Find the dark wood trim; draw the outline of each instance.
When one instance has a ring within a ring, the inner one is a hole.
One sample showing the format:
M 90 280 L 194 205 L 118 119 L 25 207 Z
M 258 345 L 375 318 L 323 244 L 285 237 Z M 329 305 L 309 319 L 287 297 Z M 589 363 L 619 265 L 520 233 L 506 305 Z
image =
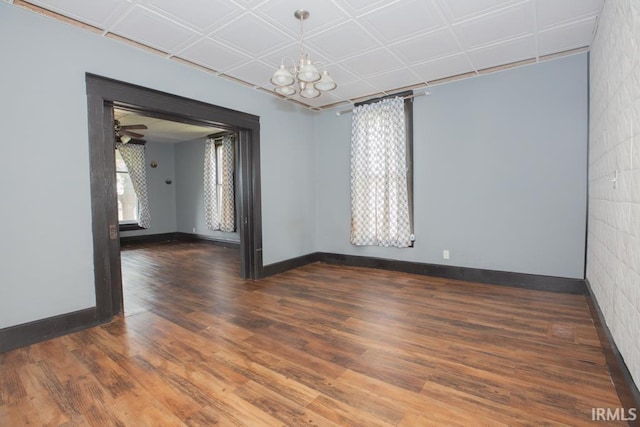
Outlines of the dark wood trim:
M 145 230 L 137 224 L 133 223 L 128 223 L 124 224 L 120 223 L 119 226 L 119 231 L 121 232 L 126 231 L 130 231 Z
M 165 242 L 169 242 L 177 240 L 175 234 L 177 233 L 164 233 L 160 234 L 149 234 L 145 235 L 125 236 L 120 235 L 120 246 L 128 246 L 132 245 L 150 243 Z
M 586 298 L 599 338 L 614 386 L 627 415 L 630 409 L 635 408 L 635 411 L 640 412 L 640 393 L 626 364 L 616 345 L 610 330 L 607 326 L 602 312 L 588 280 L 585 280 L 585 284 L 588 291 Z M 629 421 L 629 426 L 640 426 L 640 413 L 638 413 L 638 418 L 633 421 Z
M 225 239 L 206 235 L 178 232 L 172 232 L 170 233 L 153 234 L 130 236 L 120 236 L 120 242 L 121 246 L 128 246 L 142 244 L 164 242 L 197 242 L 210 244 L 222 247 L 238 249 L 240 248 L 240 242 L 235 240 Z
M 188 123 L 210 126 L 237 132 L 239 141 L 238 146 L 239 169 L 237 182 L 241 264 L 242 278 L 259 278 L 262 274 L 262 243 L 260 175 L 260 126 L 259 117 L 245 113 L 131 84 L 86 73 L 88 113 L 92 216 L 96 305 L 100 319 L 108 319 L 123 310 L 119 239 L 110 239 L 109 227 L 118 226 L 116 205 L 113 121 L 113 106 L 150 116 Z
M 190 233 L 176 232 L 174 235 L 174 241 L 191 242 L 195 242 L 211 244 L 217 246 L 229 248 L 240 248 L 240 242 L 234 240 L 219 238 L 211 236 Z
M 358 102 L 354 104 L 354 108 L 362 105 L 372 104 L 380 101 L 386 99 L 398 97 L 404 97 L 411 96 L 413 95 L 413 91 L 409 90 L 408 91 L 404 91 L 380 97 L 369 99 L 365 101 Z
M 583 280 L 550 276 L 501 271 L 444 265 L 414 262 L 340 254 L 324 253 L 319 257 L 322 261 L 333 264 L 376 268 L 450 279 L 506 286 L 529 289 L 582 295 L 586 295 L 586 288 Z
M 92 220 L 93 253 L 96 301 L 97 312 L 99 320 L 108 320 L 112 318 L 114 310 L 121 310 L 117 302 L 118 298 L 113 298 L 112 292 L 117 278 L 112 281 L 112 276 L 121 274 L 119 268 L 120 256 L 113 257 L 115 250 L 119 251 L 119 243 L 110 239 L 109 227 L 118 227 L 116 206 L 115 171 L 115 152 L 113 148 L 113 130 L 105 131 L 104 122 L 113 123 L 113 109 L 108 106 L 99 92 L 88 88 L 91 84 L 87 80 L 87 95 L 88 113 L 90 180 Z
M 236 134 L 236 132 L 232 131 L 219 131 L 219 132 L 208 135 L 207 134 L 207 138 L 215 139 L 224 137 L 225 136 L 230 135 L 235 136 Z
M 289 259 L 264 266 L 264 273 L 265 277 L 274 275 L 288 271 L 309 264 L 320 261 L 321 253 L 317 252 Z
M 0 353 L 6 352 L 14 349 L 60 336 L 88 328 L 103 323 L 99 320 L 96 308 L 93 307 L 77 311 L 5 328 L 0 330 Z
M 281 273 L 289 269 L 297 268 L 309 263 L 318 261 L 330 264 L 374 268 L 444 278 L 528 289 L 582 295 L 587 295 L 586 287 L 583 279 L 564 278 L 560 277 L 490 270 L 414 262 L 331 253 L 318 252 L 264 266 L 265 275 Z

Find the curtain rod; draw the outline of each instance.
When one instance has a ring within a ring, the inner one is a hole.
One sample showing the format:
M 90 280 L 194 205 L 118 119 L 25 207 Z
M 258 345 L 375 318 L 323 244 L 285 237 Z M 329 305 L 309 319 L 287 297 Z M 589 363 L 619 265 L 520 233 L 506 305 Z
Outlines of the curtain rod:
M 411 99 L 417 97 L 428 95 L 431 93 L 428 89 L 427 91 L 415 93 L 415 94 L 404 96 L 403 99 Z M 336 116 L 339 116 L 343 114 L 348 113 L 353 111 L 353 109 L 349 109 L 347 110 L 343 110 L 336 112 Z

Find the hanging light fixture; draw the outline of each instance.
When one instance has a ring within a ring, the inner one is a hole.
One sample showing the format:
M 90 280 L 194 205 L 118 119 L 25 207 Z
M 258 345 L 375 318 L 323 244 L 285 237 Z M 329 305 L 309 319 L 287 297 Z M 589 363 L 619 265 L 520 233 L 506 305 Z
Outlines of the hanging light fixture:
M 325 68 L 321 73 L 314 64 L 324 65 L 318 62 L 313 63 L 309 58 L 309 56 L 304 50 L 304 42 L 303 23 L 309 16 L 309 12 L 301 9 L 295 11 L 294 15 L 300 22 L 301 31 L 300 40 L 300 58 L 297 64 L 291 58 L 283 58 L 280 68 L 272 76 L 271 81 L 276 87 L 275 92 L 288 97 L 297 93 L 304 98 L 315 98 L 320 96 L 322 92 L 330 91 L 338 87 Z M 285 60 L 291 61 L 292 65 L 285 68 Z

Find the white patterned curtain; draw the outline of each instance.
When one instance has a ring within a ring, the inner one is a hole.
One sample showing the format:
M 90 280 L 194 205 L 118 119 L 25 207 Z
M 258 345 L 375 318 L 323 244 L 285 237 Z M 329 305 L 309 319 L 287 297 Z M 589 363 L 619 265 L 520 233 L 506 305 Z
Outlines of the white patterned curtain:
M 146 167 L 145 154 L 144 146 L 137 144 L 125 144 L 117 143 L 116 147 L 120 153 L 127 167 L 139 205 L 140 212 L 139 214 L 138 225 L 143 228 L 150 228 L 151 224 L 149 206 L 147 192 Z
M 220 214 L 220 230 L 224 232 L 233 232 L 235 229 L 235 215 L 234 182 L 234 139 L 233 135 L 226 135 L 223 138 L 220 156 L 220 165 L 222 182 L 220 183 L 221 187 Z
M 220 230 L 220 222 L 218 206 L 217 188 L 216 184 L 217 180 L 217 168 L 215 144 L 213 139 L 207 139 L 205 143 L 204 168 L 204 195 L 205 219 L 208 230 Z
M 353 109 L 351 159 L 351 204 L 352 208 L 351 229 L 351 243 L 360 246 L 366 245 L 404 247 L 411 246 L 411 231 L 409 209 L 407 179 L 406 138 L 404 99 L 396 97 L 371 104 L 359 106 Z
M 208 229 L 229 232 L 235 231 L 234 175 L 234 135 L 223 136 L 222 144 L 217 148 L 214 139 L 209 139 L 205 142 L 204 185 L 205 218 Z

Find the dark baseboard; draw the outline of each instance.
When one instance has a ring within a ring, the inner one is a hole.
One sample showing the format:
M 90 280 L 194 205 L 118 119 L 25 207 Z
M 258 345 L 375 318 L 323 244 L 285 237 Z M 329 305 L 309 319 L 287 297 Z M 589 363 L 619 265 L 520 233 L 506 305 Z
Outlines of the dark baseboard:
M 284 272 L 290 270 L 301 267 L 308 264 L 320 261 L 319 256 L 321 253 L 316 252 L 294 258 L 289 259 L 264 266 L 263 269 L 263 277 L 266 277 Z
M 376 268 L 443 278 L 529 289 L 582 295 L 586 294 L 586 288 L 583 280 L 530 274 L 480 269 L 405 261 L 329 253 L 321 253 L 319 257 L 321 261 L 333 264 Z
M 120 246 L 127 246 L 140 244 L 164 242 L 174 242 L 178 241 L 183 242 L 196 242 L 205 243 L 228 248 L 239 248 L 240 246 L 239 242 L 211 237 L 206 235 L 178 232 L 174 232 L 170 233 L 166 233 L 145 235 L 129 236 L 120 236 Z
M 161 234 L 138 235 L 134 236 L 120 236 L 120 245 L 125 246 L 141 244 L 150 243 L 164 242 L 175 241 L 175 233 L 163 233 Z
M 240 248 L 240 243 L 236 241 L 229 240 L 217 238 L 210 236 L 190 233 L 176 232 L 174 240 L 176 241 L 189 242 L 193 242 L 206 243 L 227 248 Z
M 276 274 L 314 262 L 324 262 L 330 264 L 374 268 L 451 279 L 521 288 L 571 294 L 586 295 L 587 289 L 583 279 L 576 279 L 520 273 L 441 265 L 359 256 L 320 252 L 316 252 L 299 257 L 264 266 L 264 277 Z
M 6 352 L 14 349 L 50 339 L 81 330 L 103 323 L 98 320 L 96 307 L 89 308 L 43 319 L 2 329 L 0 329 L 0 353 Z
M 625 409 L 625 413 L 629 414 L 629 409 L 635 408 L 635 412 L 638 412 L 638 419 L 629 422 L 629 426 L 640 426 L 640 393 L 617 347 L 610 331 L 605 322 L 603 314 L 591 288 L 590 284 L 587 279 L 585 283 L 588 290 L 587 301 L 599 338 L 602 347 L 605 355 L 610 374 L 618 395 L 622 404 Z

